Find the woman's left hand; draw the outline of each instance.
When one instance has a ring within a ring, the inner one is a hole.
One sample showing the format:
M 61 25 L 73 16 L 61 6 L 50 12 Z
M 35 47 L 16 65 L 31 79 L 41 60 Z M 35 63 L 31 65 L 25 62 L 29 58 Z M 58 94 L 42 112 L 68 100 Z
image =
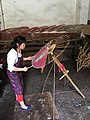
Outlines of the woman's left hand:
M 26 58 L 28 59 L 26 60 L 32 60 L 32 56 L 30 56 Z

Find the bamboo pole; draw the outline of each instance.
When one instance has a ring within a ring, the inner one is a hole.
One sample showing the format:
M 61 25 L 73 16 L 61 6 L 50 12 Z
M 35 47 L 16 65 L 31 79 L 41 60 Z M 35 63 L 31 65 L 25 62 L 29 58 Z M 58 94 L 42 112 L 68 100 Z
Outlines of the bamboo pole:
M 1 12 L 2 16 L 2 20 L 4 31 L 5 29 L 5 22 L 3 9 L 2 0 L 0 0 Z
M 85 99 L 85 97 L 79 89 L 72 80 L 67 73 L 67 69 L 66 71 L 65 66 L 64 68 L 60 68 L 60 66 L 62 66 L 61 62 L 56 58 L 55 57 L 55 56 L 52 52 L 51 54 L 52 58 L 57 65 L 61 70 L 63 73 L 67 78 L 70 82 L 75 88 L 84 99 Z

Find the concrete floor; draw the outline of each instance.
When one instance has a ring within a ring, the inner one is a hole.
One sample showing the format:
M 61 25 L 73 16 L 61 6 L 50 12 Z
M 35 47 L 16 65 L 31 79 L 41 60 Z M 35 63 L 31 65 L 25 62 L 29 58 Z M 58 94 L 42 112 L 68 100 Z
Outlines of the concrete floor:
M 58 120 L 90 120 L 90 110 L 86 107 L 90 105 L 90 69 L 88 68 L 85 69 L 80 71 L 77 74 L 76 69 L 76 62 L 71 60 L 67 60 L 69 61 L 64 61 L 65 67 L 69 70 L 69 74 L 73 81 L 85 96 L 86 98 L 84 99 L 80 96 L 73 86 L 69 83 L 67 79 L 65 78 L 60 81 L 59 79 L 62 74 L 63 73 L 59 73 L 58 70 L 57 66 L 55 66 L 56 75 L 55 80 L 55 103 L 57 109 L 59 113 L 59 117 Z M 45 85 L 45 80 L 52 64 L 50 64 L 46 66 L 43 73 L 41 73 L 40 69 L 31 68 L 25 73 L 23 73 L 24 83 L 25 83 L 24 92 L 26 103 L 32 104 L 33 108 L 31 111 L 27 112 L 23 112 L 19 110 L 19 105 L 16 105 L 15 101 L 15 97 L 11 86 L 9 82 L 6 86 L 5 84 L 5 87 L 4 92 L 2 97 L 0 100 L 0 120 L 48 120 L 45 116 L 44 112 L 40 106 L 38 104 L 38 107 L 36 106 L 37 102 L 37 96 L 39 93 L 42 94 L 42 89 L 44 93 L 47 92 L 53 93 L 54 77 L 54 69 L 52 69 L 52 70 Z M 35 115 L 38 116 L 39 116 L 40 117 L 35 117 Z M 50 118 L 50 120 L 54 119 L 52 118 Z M 36 102 L 36 104 L 35 103 L 33 102 Z M 49 110 L 48 113 L 50 112 Z M 38 111 L 38 115 L 37 114 Z

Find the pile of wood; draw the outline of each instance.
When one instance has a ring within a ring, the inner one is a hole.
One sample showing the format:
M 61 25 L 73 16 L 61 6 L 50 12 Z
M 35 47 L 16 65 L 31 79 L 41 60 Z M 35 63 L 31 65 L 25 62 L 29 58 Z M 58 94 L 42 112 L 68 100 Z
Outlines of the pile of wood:
M 53 38 L 64 35 L 68 34 L 66 35 L 68 35 L 72 38 L 76 37 L 77 33 L 78 32 L 72 31 L 66 31 L 65 29 L 65 25 L 51 25 L 53 26 L 48 26 L 34 27 L 30 28 L 26 26 L 23 27 L 11 28 L 0 31 L 0 41 L 7 41 L 5 42 L 13 40 L 16 36 L 21 35 L 25 36 L 27 39 L 27 40 L 31 41 L 30 40 L 32 41 L 33 40 L 41 40 L 39 41 L 43 40 Z
M 26 26 L 22 27 L 10 28 L 3 30 L 0 31 L 0 55 L 2 54 L 6 54 L 8 50 L 9 46 L 11 42 L 16 36 L 21 35 L 26 37 L 27 39 L 27 46 L 25 51 L 37 51 L 48 42 L 52 40 L 53 39 L 56 44 L 58 44 L 59 47 L 63 46 L 60 44 L 65 42 L 63 41 L 67 41 L 69 39 L 77 38 L 78 35 L 77 32 L 71 31 L 67 32 L 69 31 L 65 31 L 65 25 L 53 25 L 51 26 L 46 26 L 36 27 L 32 27 L 30 28 Z M 1 63 L 3 63 L 1 62 L 6 60 L 1 60 L 2 58 L 0 59 Z M 60 45 L 62 46 L 59 46 Z
M 85 67 L 90 67 L 90 45 L 88 46 L 87 42 L 82 49 L 81 47 L 80 50 L 80 51 L 78 55 L 77 62 L 77 72 L 82 69 L 87 68 Z
M 22 27 L 10 28 L 3 30 L 0 31 L 0 57 L 2 53 L 3 54 L 6 54 L 7 53 L 9 46 L 11 42 L 16 36 L 21 35 L 26 37 L 27 39 L 27 44 L 26 48 L 24 52 L 27 52 L 32 53 L 30 52 L 35 51 L 34 53 L 36 52 L 43 46 L 48 42 L 52 40 L 54 41 L 56 45 L 56 49 L 61 50 L 66 47 L 67 41 L 71 41 L 72 43 L 68 46 L 69 50 L 71 49 L 72 50 L 77 48 L 76 44 L 75 46 L 75 40 L 76 42 L 78 38 L 79 39 L 81 31 L 84 33 L 82 29 L 85 28 L 85 29 L 90 28 L 90 26 L 88 25 L 52 25 L 50 26 L 45 26 L 37 27 L 39 26 L 32 27 L 30 28 L 26 26 Z M 3 60 L 3 57 L 1 58 L 0 59 L 1 63 L 5 63 L 5 60 Z M 72 41 L 74 40 L 74 44 Z M 6 55 L 4 57 L 5 59 L 6 57 Z

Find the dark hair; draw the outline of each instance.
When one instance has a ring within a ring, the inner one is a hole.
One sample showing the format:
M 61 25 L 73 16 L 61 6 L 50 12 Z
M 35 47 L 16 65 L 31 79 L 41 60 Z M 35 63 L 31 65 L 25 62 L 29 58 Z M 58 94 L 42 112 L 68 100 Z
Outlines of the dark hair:
M 17 42 L 20 46 L 22 43 L 26 43 L 26 38 L 23 36 L 16 36 L 12 42 L 11 41 L 10 49 L 12 49 L 12 48 L 16 50 L 17 46 Z

